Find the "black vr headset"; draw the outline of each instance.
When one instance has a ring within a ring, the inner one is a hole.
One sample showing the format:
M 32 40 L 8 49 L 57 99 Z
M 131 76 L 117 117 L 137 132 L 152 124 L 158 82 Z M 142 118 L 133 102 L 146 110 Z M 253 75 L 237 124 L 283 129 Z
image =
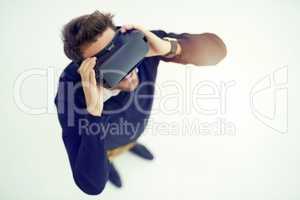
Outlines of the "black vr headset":
M 107 45 L 98 53 L 94 56 L 97 58 L 95 69 L 96 79 L 97 82 L 102 84 L 104 87 L 111 88 L 117 85 L 125 76 L 129 74 L 144 57 L 148 53 L 149 48 L 146 37 L 142 32 L 135 29 L 128 30 L 124 33 L 120 32 L 120 28 L 116 30 L 116 33 L 111 42 Z

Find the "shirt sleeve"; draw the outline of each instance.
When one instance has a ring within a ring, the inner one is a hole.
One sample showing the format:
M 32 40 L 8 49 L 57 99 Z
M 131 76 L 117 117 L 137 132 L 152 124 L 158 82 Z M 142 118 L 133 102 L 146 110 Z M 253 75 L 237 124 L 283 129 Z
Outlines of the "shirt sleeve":
M 100 125 L 106 123 L 109 117 L 104 115 L 100 117 L 94 116 L 88 113 L 85 109 L 78 111 L 78 100 L 75 95 L 74 97 L 76 85 L 74 88 L 74 83 L 62 78 L 60 78 L 57 95 L 55 98 L 55 104 L 57 109 L 58 117 L 62 130 L 62 136 L 72 170 L 73 178 L 76 184 L 81 190 L 87 194 L 92 195 L 100 194 L 103 190 L 108 179 L 108 173 L 109 169 L 108 161 L 104 145 L 104 141 L 103 137 L 105 133 L 99 129 Z M 82 88 L 77 89 L 80 93 Z
M 152 30 L 152 32 L 161 38 L 167 37 L 176 39 L 180 45 L 182 49 L 181 53 L 174 57 L 170 58 L 166 58 L 162 56 L 158 56 L 160 60 L 167 62 L 171 62 L 183 64 L 191 64 L 199 66 L 215 65 L 221 61 L 225 57 L 227 53 L 226 47 L 223 41 L 220 37 L 215 34 L 211 33 L 194 34 L 188 33 L 179 33 L 167 32 L 163 30 Z

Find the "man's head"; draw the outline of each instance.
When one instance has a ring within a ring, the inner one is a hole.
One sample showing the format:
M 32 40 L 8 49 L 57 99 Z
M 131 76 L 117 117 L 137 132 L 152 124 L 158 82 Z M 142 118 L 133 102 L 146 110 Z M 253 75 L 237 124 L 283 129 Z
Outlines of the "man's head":
M 116 27 L 112 21 L 113 15 L 109 13 L 104 14 L 96 10 L 94 13 L 88 15 L 84 15 L 76 18 L 72 20 L 64 26 L 62 33 L 63 40 L 64 46 L 64 51 L 67 57 L 74 61 L 78 61 L 83 60 L 89 57 L 92 57 L 102 50 L 113 38 L 116 31 Z M 137 74 L 135 70 L 134 70 L 126 77 L 116 86 L 111 89 L 119 89 L 125 91 L 132 91 L 137 87 L 139 82 Z

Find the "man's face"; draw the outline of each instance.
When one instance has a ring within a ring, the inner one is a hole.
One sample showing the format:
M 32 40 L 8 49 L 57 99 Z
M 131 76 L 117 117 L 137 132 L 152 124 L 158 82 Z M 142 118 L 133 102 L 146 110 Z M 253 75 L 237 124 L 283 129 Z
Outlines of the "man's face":
M 98 36 L 97 41 L 84 45 L 80 48 L 83 54 L 83 58 L 85 59 L 89 57 L 92 57 L 102 50 L 113 38 L 115 34 L 114 30 L 110 28 L 107 28 L 103 33 L 101 36 Z M 139 82 L 138 76 L 136 71 L 134 70 L 129 74 L 124 78 L 124 79 L 119 82 L 119 84 L 112 88 L 110 89 L 119 89 L 123 91 L 132 91 L 138 86 Z

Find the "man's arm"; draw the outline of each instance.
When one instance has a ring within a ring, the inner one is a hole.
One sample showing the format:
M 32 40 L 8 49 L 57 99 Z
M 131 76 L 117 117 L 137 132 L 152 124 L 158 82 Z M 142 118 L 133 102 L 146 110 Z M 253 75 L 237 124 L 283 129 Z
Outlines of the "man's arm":
M 58 117 L 62 130 L 62 136 L 65 147 L 67 151 L 71 167 L 74 180 L 77 186 L 84 192 L 90 195 L 96 195 L 102 192 L 108 179 L 109 166 L 105 148 L 104 147 L 104 139 L 102 138 L 104 133 L 97 129 L 100 124 L 105 124 L 109 117 L 104 115 L 100 117 L 92 115 L 84 109 L 79 112 L 75 109 L 76 105 L 78 107 L 79 98 L 74 97 L 75 91 L 73 86 L 75 84 L 64 77 L 60 78 L 58 91 L 55 100 L 55 104 L 57 108 Z M 95 125 L 99 125 L 96 128 Z
M 133 28 L 143 32 L 148 41 L 149 46 L 149 50 L 146 56 L 147 57 L 157 56 L 161 60 L 168 62 L 173 62 L 183 64 L 193 64 L 197 66 L 201 66 L 214 65 L 218 64 L 227 54 L 226 47 L 224 43 L 221 38 L 214 34 L 210 33 L 197 34 L 183 33 L 179 34 L 173 33 L 168 33 L 162 30 L 154 30 L 150 31 L 139 25 L 130 24 L 128 25 L 124 25 L 121 27 L 121 31 L 124 32 Z M 178 45 L 177 52 L 176 56 L 170 58 L 163 55 L 168 53 L 171 47 L 171 43 L 162 39 L 167 37 L 176 39 L 178 41 Z
M 150 32 L 152 32 L 161 38 L 169 38 L 176 39 L 178 42 L 177 54 L 173 58 L 168 58 L 163 56 L 159 56 L 160 59 L 167 62 L 173 62 L 183 64 L 193 64 L 197 66 L 203 66 L 214 65 L 218 64 L 221 60 L 225 58 L 227 51 L 226 47 L 222 39 L 215 34 L 211 33 L 194 34 L 186 33 L 177 34 L 175 33 L 168 33 L 162 30 L 155 30 Z

